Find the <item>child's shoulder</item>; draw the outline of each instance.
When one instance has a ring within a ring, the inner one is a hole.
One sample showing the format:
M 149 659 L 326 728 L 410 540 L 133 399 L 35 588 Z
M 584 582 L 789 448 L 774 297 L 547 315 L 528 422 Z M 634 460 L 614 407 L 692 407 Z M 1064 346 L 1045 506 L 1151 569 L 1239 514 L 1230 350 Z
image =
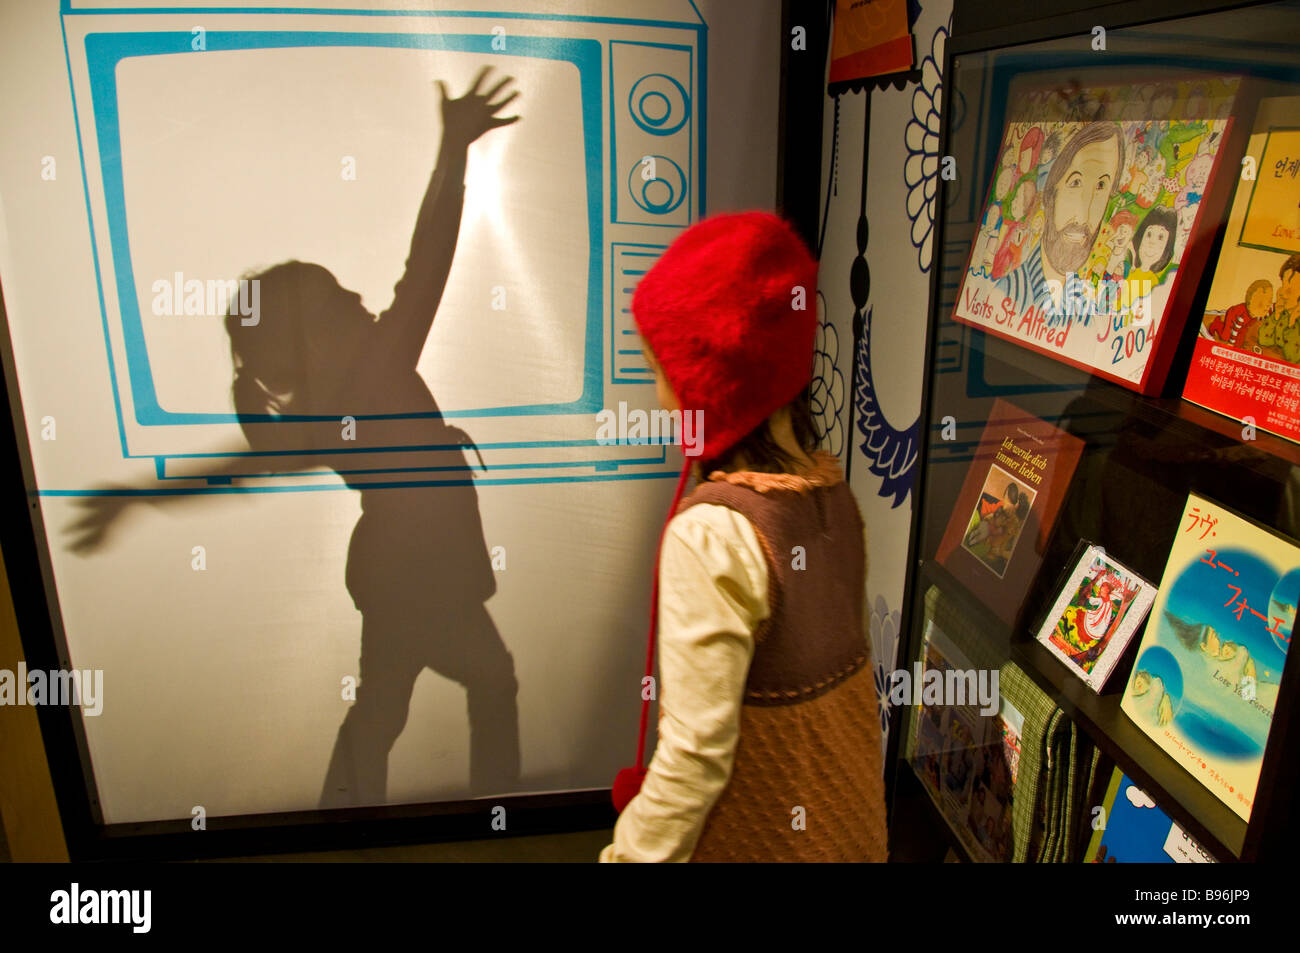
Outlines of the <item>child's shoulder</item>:
M 743 513 L 721 504 L 701 503 L 678 514 L 669 522 L 665 536 L 665 554 L 670 562 L 674 560 L 671 551 L 688 552 L 708 576 L 741 581 L 746 589 L 765 584 L 766 574 L 765 550 L 756 527 Z
M 729 541 L 742 540 L 754 531 L 752 522 L 739 510 L 720 502 L 701 501 L 678 512 L 668 523 L 668 533 L 688 542 L 710 535 Z

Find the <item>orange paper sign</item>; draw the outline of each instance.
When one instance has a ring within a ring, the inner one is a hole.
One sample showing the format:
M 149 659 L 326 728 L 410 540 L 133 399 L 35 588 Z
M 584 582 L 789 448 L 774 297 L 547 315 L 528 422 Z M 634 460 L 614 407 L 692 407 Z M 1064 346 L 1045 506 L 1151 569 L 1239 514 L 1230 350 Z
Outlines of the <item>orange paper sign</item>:
M 907 0 L 837 0 L 832 46 L 832 59 L 829 80 L 833 83 L 889 74 L 910 69 L 913 64 L 913 47 L 907 19 Z

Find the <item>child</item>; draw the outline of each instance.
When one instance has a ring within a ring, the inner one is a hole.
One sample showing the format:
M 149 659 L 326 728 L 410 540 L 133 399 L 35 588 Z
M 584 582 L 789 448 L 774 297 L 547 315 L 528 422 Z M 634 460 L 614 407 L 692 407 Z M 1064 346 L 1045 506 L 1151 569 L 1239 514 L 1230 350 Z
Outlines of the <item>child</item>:
M 660 618 L 659 742 L 647 771 L 627 770 L 615 782 L 615 805 L 623 810 L 600 861 L 885 861 L 887 848 L 879 714 L 864 623 L 865 550 L 861 517 L 836 458 L 819 450 L 807 398 L 817 320 L 814 309 L 801 307 L 815 293 L 816 263 L 787 223 L 768 213 L 752 212 L 706 218 L 684 233 L 641 280 L 631 305 L 664 407 L 702 413 L 704 426 L 698 486 L 675 510 L 661 538 L 651 626 Z M 676 493 L 679 500 L 691 466 L 689 459 Z

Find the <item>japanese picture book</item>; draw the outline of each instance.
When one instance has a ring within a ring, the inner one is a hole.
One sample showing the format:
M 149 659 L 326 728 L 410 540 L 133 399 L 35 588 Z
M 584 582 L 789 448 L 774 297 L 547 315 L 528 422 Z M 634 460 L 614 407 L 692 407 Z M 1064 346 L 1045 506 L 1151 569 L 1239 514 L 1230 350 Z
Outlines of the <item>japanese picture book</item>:
M 1149 610 L 1156 594 L 1155 587 L 1118 561 L 1099 546 L 1087 543 L 1075 560 L 1065 583 L 1037 635 L 1038 640 L 1094 691 L 1100 691 Z
M 1229 511 L 1215 502 L 1190 494 L 1120 708 L 1131 720 L 1243 819 L 1249 820 L 1296 614 L 1296 603 L 1300 590 L 1300 546 Z
M 1224 158 L 1239 81 L 1231 76 L 1169 82 L 1134 82 L 1123 85 L 1040 87 L 1013 93 L 983 211 L 955 305 L 955 319 L 1148 395 L 1161 389 L 1211 244 L 1198 238 L 1221 217 L 1228 189 L 1214 184 Z
M 1183 393 L 1184 398 L 1242 422 L 1300 442 L 1300 97 L 1262 99 L 1253 126 Z
M 980 440 L 973 450 L 971 463 L 935 558 L 1009 624 L 1013 624 L 1026 592 L 1041 562 L 1042 554 L 1083 447 L 1081 440 L 999 398 L 995 401 Z
M 1218 862 L 1162 810 L 1148 794 L 1134 784 L 1120 769 L 1115 768 L 1102 805 L 1102 813 L 1094 821 L 1095 828 L 1085 858 L 1086 863 L 1213 863 Z

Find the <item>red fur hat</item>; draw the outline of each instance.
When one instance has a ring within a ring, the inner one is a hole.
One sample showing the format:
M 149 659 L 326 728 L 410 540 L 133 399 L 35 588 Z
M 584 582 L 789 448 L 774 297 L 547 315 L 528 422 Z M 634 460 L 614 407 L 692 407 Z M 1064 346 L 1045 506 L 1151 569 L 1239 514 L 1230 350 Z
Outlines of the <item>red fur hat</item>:
M 778 409 L 795 399 L 810 382 L 817 325 L 816 298 L 817 263 L 790 225 L 772 213 L 755 211 L 706 217 L 682 233 L 639 282 L 632 300 L 632 311 L 644 343 L 651 348 L 684 411 L 703 411 L 703 461 L 710 461 L 736 444 Z

